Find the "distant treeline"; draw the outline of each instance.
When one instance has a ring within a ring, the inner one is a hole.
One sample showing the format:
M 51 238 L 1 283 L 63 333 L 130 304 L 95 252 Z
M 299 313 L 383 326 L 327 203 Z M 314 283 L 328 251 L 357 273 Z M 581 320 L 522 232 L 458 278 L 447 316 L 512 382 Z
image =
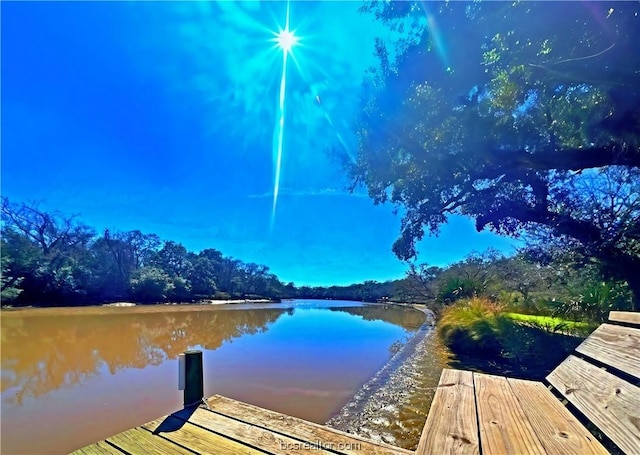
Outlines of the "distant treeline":
M 626 282 L 606 280 L 596 265 L 581 265 L 570 259 L 562 258 L 542 263 L 531 258 L 526 251 L 509 258 L 494 251 L 472 255 L 445 268 L 412 264 L 403 279 L 383 282 L 371 281 L 345 286 L 313 287 L 284 283 L 264 265 L 246 262 L 227 256 L 213 247 L 197 252 L 188 251 L 182 244 L 139 231 L 113 232 L 106 230 L 101 234 L 71 217 L 41 210 L 34 204 L 14 204 L 2 198 L 1 278 L 2 304 L 18 306 L 32 305 L 63 306 L 106 303 L 125 300 L 138 303 L 191 302 L 203 299 L 234 299 L 257 298 L 279 299 L 298 298 L 365 301 L 427 302 L 436 310 L 464 297 L 483 296 L 521 312 L 552 314 L 600 320 L 610 309 L 632 309 L 632 294 Z
M 145 234 L 138 230 L 122 232 L 105 231 L 99 235 L 94 229 L 60 213 L 42 211 L 36 204 L 14 203 L 2 198 L 2 304 L 19 306 L 30 305 L 79 305 L 112 302 L 125 300 L 140 303 L 149 303 L 169 301 L 187 302 L 201 299 L 256 298 L 280 299 L 285 298 L 324 298 L 373 301 L 393 294 L 394 284 L 372 282 L 342 287 L 297 287 L 292 283 L 284 283 L 265 265 L 247 262 L 227 256 L 213 247 L 197 252 L 188 251 L 182 244 L 169 240 L 163 241 L 157 234 Z

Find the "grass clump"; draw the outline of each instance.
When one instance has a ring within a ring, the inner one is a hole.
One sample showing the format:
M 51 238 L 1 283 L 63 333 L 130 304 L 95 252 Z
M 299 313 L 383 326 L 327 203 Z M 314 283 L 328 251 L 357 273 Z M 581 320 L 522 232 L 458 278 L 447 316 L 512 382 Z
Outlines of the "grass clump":
M 461 300 L 457 303 L 446 308 L 442 311 L 440 320 L 438 324 L 438 332 L 444 343 L 456 353 L 482 355 L 495 355 L 500 353 L 502 347 L 498 335 L 498 328 L 502 319 L 501 306 L 483 298 L 474 297 L 474 298 Z
M 505 316 L 521 323 L 542 329 L 549 332 L 556 333 L 562 333 L 571 334 L 579 336 L 586 336 L 597 327 L 596 323 L 577 321 L 572 321 L 557 317 L 516 313 L 504 313 Z
M 554 325 L 546 325 L 535 317 L 529 317 L 503 312 L 503 306 L 484 298 L 474 298 L 461 300 L 455 304 L 445 308 L 438 323 L 438 333 L 445 345 L 450 348 L 456 357 L 452 366 L 495 374 L 501 374 L 530 379 L 541 380 L 570 353 L 582 340 L 583 332 L 578 336 L 553 329 L 563 327 L 561 321 Z

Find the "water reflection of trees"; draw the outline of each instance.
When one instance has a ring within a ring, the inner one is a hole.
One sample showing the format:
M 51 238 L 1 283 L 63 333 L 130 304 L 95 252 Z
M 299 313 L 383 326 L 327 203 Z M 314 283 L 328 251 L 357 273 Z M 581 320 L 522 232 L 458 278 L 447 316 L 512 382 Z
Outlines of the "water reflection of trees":
M 411 308 L 406 308 L 390 305 L 367 305 L 356 307 L 334 307 L 329 309 L 333 311 L 340 311 L 359 316 L 368 321 L 380 320 L 386 322 L 408 329 L 417 329 L 425 322 L 425 315 L 421 312 Z
M 10 399 L 19 404 L 27 397 L 37 397 L 59 388 L 73 386 L 100 374 L 101 366 L 106 366 L 111 375 L 125 368 L 144 368 L 151 365 L 158 365 L 167 359 L 176 358 L 178 354 L 196 345 L 212 350 L 217 348 L 227 340 L 244 335 L 265 331 L 286 310 L 278 309 L 263 309 L 247 311 L 195 311 L 100 314 L 75 314 L 53 315 L 4 314 L 1 320 L 2 358 L 1 362 L 2 372 L 1 391 L 16 387 L 19 391 Z

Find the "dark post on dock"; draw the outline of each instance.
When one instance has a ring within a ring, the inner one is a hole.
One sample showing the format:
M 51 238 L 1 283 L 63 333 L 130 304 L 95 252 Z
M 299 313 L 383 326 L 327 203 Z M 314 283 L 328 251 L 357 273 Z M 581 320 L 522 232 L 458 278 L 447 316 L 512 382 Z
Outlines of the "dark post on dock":
M 189 350 L 179 355 L 179 389 L 184 391 L 184 406 L 186 407 L 200 403 L 204 397 L 203 384 L 203 360 L 202 351 L 196 350 Z

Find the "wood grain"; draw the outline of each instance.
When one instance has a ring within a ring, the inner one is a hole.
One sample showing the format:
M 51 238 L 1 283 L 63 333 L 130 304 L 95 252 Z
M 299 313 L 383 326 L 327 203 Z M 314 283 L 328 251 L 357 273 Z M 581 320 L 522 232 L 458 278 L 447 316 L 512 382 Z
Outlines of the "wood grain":
M 634 455 L 640 453 L 640 388 L 625 381 L 608 372 L 572 355 L 571 355 L 546 378 L 570 402 L 625 452 Z
M 611 311 L 609 315 L 609 320 L 611 321 L 632 324 L 640 326 L 640 312 L 631 312 L 615 311 Z
M 240 441 L 245 444 L 265 451 L 272 454 L 293 455 L 309 455 L 309 451 L 312 449 L 314 454 L 330 454 L 336 452 L 330 452 L 321 448 L 317 441 L 301 441 L 280 433 L 276 433 L 271 430 L 248 424 L 208 410 L 201 408 L 195 411 L 189 418 L 189 422 L 226 437 Z M 305 444 L 314 444 L 315 446 L 311 448 L 307 448 Z
M 505 377 L 501 377 L 475 373 L 474 378 L 480 436 L 483 455 L 496 454 L 542 454 L 546 453 L 524 412 L 518 400 Z
M 334 444 L 334 447 L 341 447 L 340 452 L 351 455 L 410 455 L 414 452 L 389 445 L 376 442 L 324 426 L 241 402 L 225 397 L 216 395 L 206 400 L 213 411 L 262 428 L 267 428 L 275 432 L 302 440 L 316 443 L 320 441 Z
M 121 451 L 114 447 L 104 441 L 100 441 L 90 445 L 82 448 L 72 452 L 72 455 L 103 455 L 101 454 L 110 455 L 121 455 L 126 452 Z
M 254 455 L 266 453 L 276 455 L 307 455 L 311 452 L 319 454 L 372 455 L 409 455 L 415 452 L 379 443 L 306 421 L 216 395 L 208 400 L 214 408 L 188 408 L 150 422 L 80 449 L 75 454 L 101 454 L 142 453 L 159 454 L 163 453 L 188 454 L 197 453 L 223 455 Z
M 588 455 L 605 455 L 609 453 L 600 443 L 568 410 L 542 383 L 508 378 L 508 382 L 540 442 L 548 454 L 569 455 L 581 454 Z
M 473 378 L 473 374 L 467 371 L 444 369 L 439 380 L 439 384 L 430 409 L 425 426 L 422 432 L 416 454 L 424 455 L 439 454 L 470 454 L 475 455 L 479 453 L 479 440 Z
M 135 428 L 113 436 L 106 440 L 115 445 L 124 451 L 133 454 L 137 454 L 164 455 L 168 454 L 193 455 L 191 452 L 167 440 L 153 435 L 149 432 L 140 428 Z
M 579 353 L 616 368 L 639 379 L 640 377 L 640 329 L 626 327 L 608 324 L 602 324 L 580 345 L 575 349 Z
M 186 447 L 195 452 L 200 453 L 222 455 L 256 455 L 265 453 L 244 444 L 217 434 L 172 416 L 155 420 L 145 424 L 142 427 L 154 433 L 155 434 Z

